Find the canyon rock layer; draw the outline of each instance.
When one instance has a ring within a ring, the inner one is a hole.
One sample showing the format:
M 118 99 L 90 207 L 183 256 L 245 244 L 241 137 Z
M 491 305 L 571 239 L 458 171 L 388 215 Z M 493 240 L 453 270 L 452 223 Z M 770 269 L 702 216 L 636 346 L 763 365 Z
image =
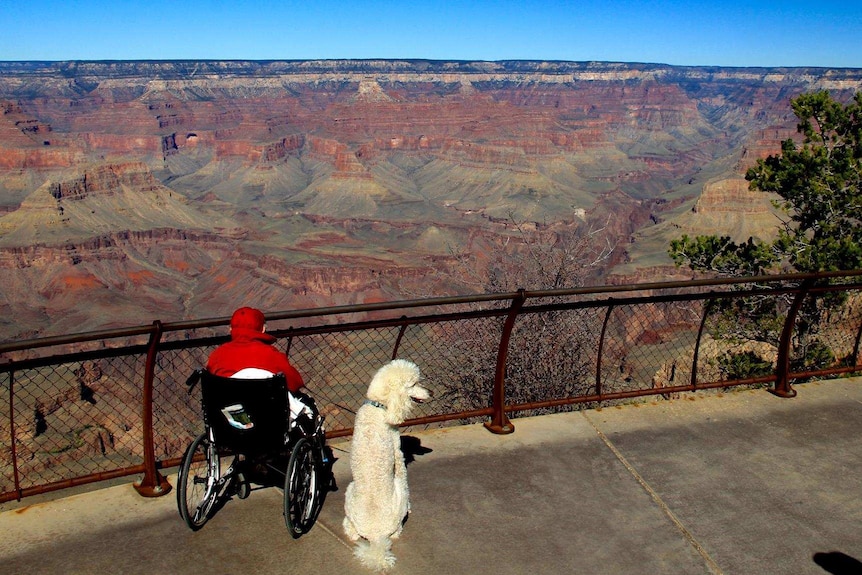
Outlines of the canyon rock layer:
M 446 272 L 467 256 L 479 270 L 527 229 L 541 230 L 548 241 L 602 228 L 614 252 L 591 282 L 631 282 L 684 277 L 665 254 L 669 241 L 683 233 L 725 233 L 741 239 L 772 234 L 778 223 L 767 195 L 749 191 L 743 173 L 758 158 L 779 152 L 781 140 L 795 136 L 796 121 L 788 101 L 802 92 L 825 89 L 842 101 L 862 86 L 862 69 L 728 69 L 632 64 L 509 61 L 342 61 L 0 62 L 0 266 L 3 276 L 0 341 L 182 319 L 226 316 L 237 305 L 250 304 L 268 311 L 458 293 L 472 288 Z

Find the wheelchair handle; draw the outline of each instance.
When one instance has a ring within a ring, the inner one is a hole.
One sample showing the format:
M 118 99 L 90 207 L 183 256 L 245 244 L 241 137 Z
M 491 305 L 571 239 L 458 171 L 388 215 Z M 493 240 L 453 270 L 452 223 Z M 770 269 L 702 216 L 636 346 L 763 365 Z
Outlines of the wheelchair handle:
M 191 374 L 186 381 L 186 384 L 188 388 L 188 394 L 191 395 L 193 389 L 196 384 L 200 381 L 201 377 L 201 371 L 203 370 L 198 369 Z

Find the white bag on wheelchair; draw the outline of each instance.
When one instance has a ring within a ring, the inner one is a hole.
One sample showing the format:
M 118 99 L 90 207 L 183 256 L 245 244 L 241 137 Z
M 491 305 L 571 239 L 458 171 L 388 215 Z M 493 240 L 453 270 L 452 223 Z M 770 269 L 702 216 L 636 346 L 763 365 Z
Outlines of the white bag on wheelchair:
M 305 414 L 313 421 L 315 416 L 314 411 L 310 406 L 304 403 L 292 393 L 288 392 L 290 415 L 289 430 L 292 430 L 296 423 L 297 419 L 300 415 Z
M 288 392 L 290 416 L 288 429 L 292 430 L 296 424 L 297 419 L 300 415 L 305 414 L 313 421 L 315 417 L 315 413 L 314 409 L 292 393 Z M 244 368 L 231 376 L 231 378 L 242 379 L 263 379 L 276 375 L 269 371 L 258 368 Z

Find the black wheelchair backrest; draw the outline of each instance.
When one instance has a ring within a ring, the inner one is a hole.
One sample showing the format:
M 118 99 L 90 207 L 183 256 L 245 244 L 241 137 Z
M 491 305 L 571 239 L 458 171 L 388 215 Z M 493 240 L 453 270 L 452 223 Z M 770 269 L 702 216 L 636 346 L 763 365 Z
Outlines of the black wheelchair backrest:
M 205 423 L 213 432 L 215 442 L 218 447 L 242 453 L 265 453 L 284 448 L 287 436 L 289 407 L 285 377 L 282 373 L 266 379 L 241 379 L 218 377 L 202 369 L 200 373 L 203 411 Z

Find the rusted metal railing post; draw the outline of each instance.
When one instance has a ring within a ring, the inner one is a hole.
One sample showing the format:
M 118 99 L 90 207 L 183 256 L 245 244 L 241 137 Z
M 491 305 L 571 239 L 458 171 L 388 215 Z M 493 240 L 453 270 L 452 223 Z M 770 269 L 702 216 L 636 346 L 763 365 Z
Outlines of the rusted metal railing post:
M 135 489 L 144 497 L 158 497 L 168 494 L 171 490 L 171 485 L 159 472 L 156 466 L 153 427 L 153 388 L 155 365 L 158 352 L 158 346 L 162 333 L 162 323 L 158 320 L 154 320 L 149 342 L 145 368 L 145 376 L 142 394 L 142 413 L 144 468 L 144 476 L 140 482 L 134 484 Z
M 290 357 L 291 345 L 292 347 L 293 340 L 293 336 L 291 332 L 293 331 L 293 327 L 289 327 L 287 338 L 287 342 L 285 348 L 285 355 L 289 357 Z
M 405 321 L 400 327 L 399 332 L 396 339 L 391 358 L 394 361 L 397 357 L 401 342 L 408 325 L 406 321 L 406 316 L 401 316 L 401 319 Z
M 717 300 L 713 297 L 706 300 L 697 334 L 692 360 L 690 384 L 693 388 L 697 388 L 697 378 L 698 362 L 702 339 L 703 334 L 707 319 L 716 301 Z
M 10 435 L 10 444 L 11 460 L 13 471 L 14 490 L 17 495 L 17 501 L 21 500 L 21 492 L 19 472 L 17 457 L 17 438 L 14 411 L 15 413 L 14 398 L 14 371 L 9 370 L 9 413 Z
M 854 343 L 852 355 L 852 365 L 855 366 L 860 365 L 860 343 L 862 343 L 862 323 L 860 323 L 860 326 L 857 332 Z
M 514 432 L 514 427 L 508 419 L 505 410 L 505 375 L 508 350 L 510 340 L 515 321 L 524 303 L 526 298 L 524 289 L 519 289 L 513 300 L 503 327 L 498 351 L 492 402 L 493 413 L 492 420 L 484 424 L 489 431 L 498 434 L 507 434 Z
M 595 396 L 602 397 L 602 369 L 604 345 L 606 338 L 606 330 L 615 305 L 611 297 L 608 301 L 608 305 L 602 326 L 597 352 L 595 383 Z
M 774 387 L 770 392 L 780 397 L 791 398 L 796 396 L 796 392 L 789 383 L 790 363 L 790 351 L 792 336 L 798 313 L 813 283 L 812 279 L 807 279 L 802 282 L 789 310 L 780 336 L 776 369 L 776 379 Z

